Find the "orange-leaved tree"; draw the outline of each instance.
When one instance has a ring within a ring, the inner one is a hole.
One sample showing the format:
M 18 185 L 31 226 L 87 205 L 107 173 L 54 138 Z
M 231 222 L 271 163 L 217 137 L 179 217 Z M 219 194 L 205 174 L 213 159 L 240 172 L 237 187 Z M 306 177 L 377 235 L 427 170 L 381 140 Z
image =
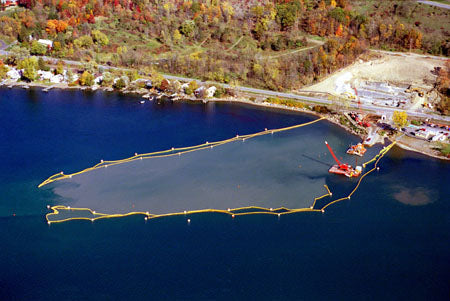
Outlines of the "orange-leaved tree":
M 46 28 L 46 32 L 51 35 L 58 33 L 63 32 L 67 29 L 68 25 L 68 23 L 64 21 L 60 20 L 48 20 L 47 23 Z

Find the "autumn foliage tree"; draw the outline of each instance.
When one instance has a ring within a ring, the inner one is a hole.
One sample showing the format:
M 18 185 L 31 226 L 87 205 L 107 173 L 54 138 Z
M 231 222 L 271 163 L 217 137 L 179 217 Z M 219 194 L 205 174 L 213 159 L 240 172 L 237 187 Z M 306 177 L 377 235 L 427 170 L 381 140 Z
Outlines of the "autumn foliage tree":
M 54 35 L 61 32 L 65 32 L 68 26 L 68 23 L 64 21 L 60 20 L 48 20 L 46 26 L 46 32 L 51 35 Z
M 392 118 L 393 121 L 395 125 L 399 128 L 401 128 L 407 125 L 408 123 L 408 119 L 407 121 L 408 116 L 406 112 L 404 111 L 394 111 Z
M 94 83 L 94 76 L 90 73 L 88 71 L 84 71 L 80 78 L 80 84 L 83 86 L 92 86 Z
M 155 67 L 160 71 L 197 77 L 226 83 L 236 81 L 250 85 L 277 90 L 297 88 L 310 84 L 337 70 L 350 64 L 369 47 L 401 51 L 420 51 L 446 55 L 450 50 L 448 38 L 424 36 L 427 31 L 419 24 L 414 24 L 414 14 L 418 4 L 414 0 L 369 1 L 325 0 L 95 0 L 19 0 L 24 8 L 13 14 L 0 16 L 0 35 L 11 38 L 17 38 L 23 48 L 32 49 L 30 35 L 35 40 L 42 38 L 53 40 L 53 48 L 49 55 L 61 58 L 79 59 L 118 66 L 145 68 Z M 270 52 L 282 52 L 292 49 L 292 55 L 276 54 Z M 369 10 L 357 9 L 358 5 Z M 156 88 L 161 81 L 154 81 Z M 386 9 L 377 9 L 379 5 Z M 319 42 L 311 41 L 318 38 Z
M 446 115 L 450 115 L 450 60 L 446 60 L 445 67 L 440 69 L 438 75 L 436 82 L 436 87 L 441 95 L 441 99 L 439 104 L 438 105 L 438 109 L 441 113 Z

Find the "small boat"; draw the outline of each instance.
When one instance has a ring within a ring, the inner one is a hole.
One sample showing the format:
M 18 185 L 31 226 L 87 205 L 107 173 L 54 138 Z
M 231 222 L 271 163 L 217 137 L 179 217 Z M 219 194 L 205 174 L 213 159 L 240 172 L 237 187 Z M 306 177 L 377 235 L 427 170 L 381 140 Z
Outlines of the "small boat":
M 357 155 L 362 157 L 365 153 L 367 151 L 363 144 L 359 143 L 355 145 L 351 145 L 349 149 L 345 152 L 348 154 L 353 155 Z

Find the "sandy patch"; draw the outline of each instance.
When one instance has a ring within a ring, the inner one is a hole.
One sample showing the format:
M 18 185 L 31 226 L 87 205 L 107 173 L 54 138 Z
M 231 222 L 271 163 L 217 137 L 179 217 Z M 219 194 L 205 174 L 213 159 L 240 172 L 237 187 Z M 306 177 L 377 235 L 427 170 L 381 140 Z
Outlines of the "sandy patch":
M 391 83 L 413 85 L 431 88 L 436 76 L 431 73 L 435 67 L 444 67 L 444 61 L 438 59 L 415 55 L 393 55 L 381 54 L 381 58 L 365 62 L 360 60 L 348 67 L 343 69 L 317 84 L 307 87 L 301 90 L 310 91 L 325 92 L 334 93 L 336 88 L 336 81 L 347 73 L 351 73 L 353 80 L 360 81 L 389 82 Z

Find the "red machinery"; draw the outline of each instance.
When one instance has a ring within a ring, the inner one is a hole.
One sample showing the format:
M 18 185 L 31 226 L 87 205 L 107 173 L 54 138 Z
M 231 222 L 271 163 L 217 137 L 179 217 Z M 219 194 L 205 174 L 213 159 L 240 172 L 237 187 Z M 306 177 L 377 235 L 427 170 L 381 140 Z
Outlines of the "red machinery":
M 325 143 L 327 147 L 337 164 L 338 165 L 333 165 L 329 170 L 330 173 L 338 174 L 347 176 L 348 177 L 358 177 L 361 173 L 362 169 L 361 166 L 357 166 L 355 170 L 352 166 L 345 163 L 341 163 L 335 155 L 333 151 L 329 145 L 327 141 L 325 141 Z
M 360 120 L 358 116 L 356 115 L 355 121 L 360 125 L 366 127 L 370 127 L 370 123 L 363 121 L 365 120 Z M 360 100 L 358 93 L 356 88 L 354 88 L 355 94 L 357 98 L 358 102 L 359 116 L 363 117 L 362 116 L 362 112 Z

